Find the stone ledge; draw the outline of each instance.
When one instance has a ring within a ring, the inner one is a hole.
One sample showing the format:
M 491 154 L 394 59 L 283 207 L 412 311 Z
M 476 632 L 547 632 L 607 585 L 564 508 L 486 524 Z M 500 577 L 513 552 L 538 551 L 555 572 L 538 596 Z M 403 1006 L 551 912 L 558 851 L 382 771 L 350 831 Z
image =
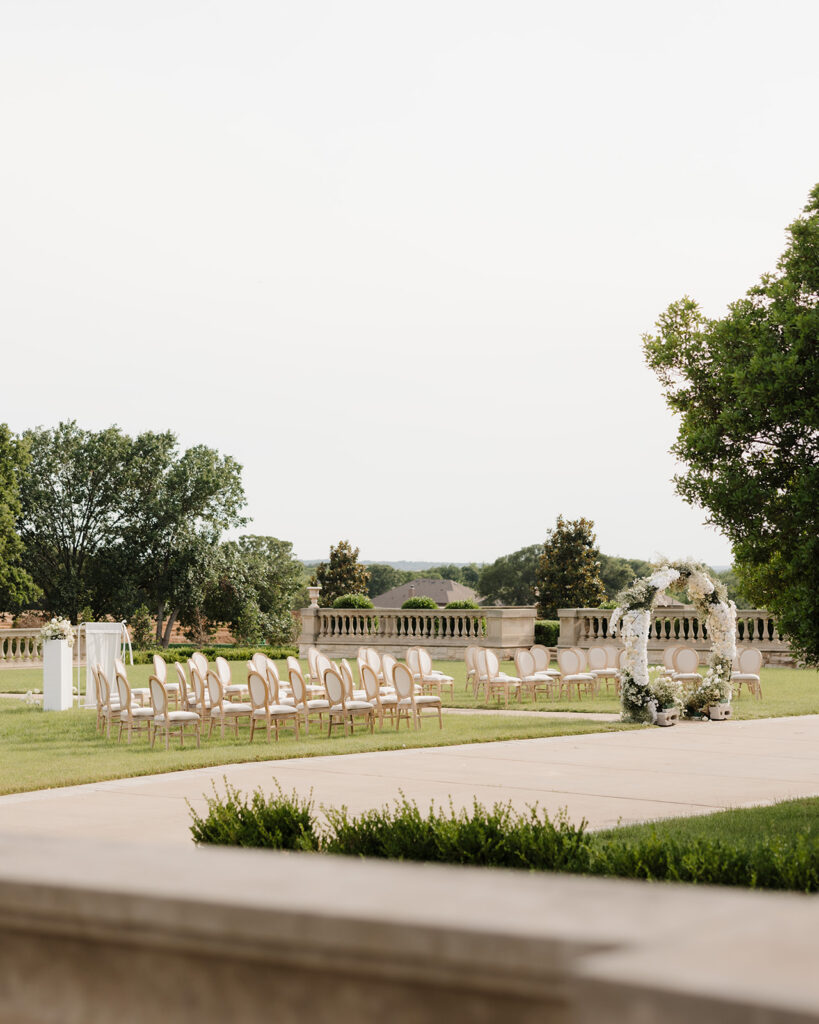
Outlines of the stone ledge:
M 813 937 L 819 924 L 819 904 L 814 898 L 583 878 L 230 849 L 173 850 L 82 842 L 56 842 L 0 835 L 0 1021 L 108 1021 L 115 1013 L 121 1024 L 160 1014 L 173 1021 L 243 1020 L 370 1022 L 489 1020 L 585 1022 L 753 1020 L 755 1024 L 819 1020 L 819 990 L 813 974 Z

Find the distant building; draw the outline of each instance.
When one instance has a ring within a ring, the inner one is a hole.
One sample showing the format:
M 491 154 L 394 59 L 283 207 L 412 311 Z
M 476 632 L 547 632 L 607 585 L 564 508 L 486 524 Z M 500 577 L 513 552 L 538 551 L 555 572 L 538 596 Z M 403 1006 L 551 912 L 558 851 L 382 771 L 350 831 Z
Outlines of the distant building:
M 452 580 L 431 578 L 433 579 L 417 579 L 388 591 L 374 598 L 373 602 L 376 607 L 389 608 L 400 608 L 406 600 L 412 597 L 424 596 L 432 598 L 441 608 L 452 601 L 469 600 L 477 603 L 478 599 L 474 590 Z

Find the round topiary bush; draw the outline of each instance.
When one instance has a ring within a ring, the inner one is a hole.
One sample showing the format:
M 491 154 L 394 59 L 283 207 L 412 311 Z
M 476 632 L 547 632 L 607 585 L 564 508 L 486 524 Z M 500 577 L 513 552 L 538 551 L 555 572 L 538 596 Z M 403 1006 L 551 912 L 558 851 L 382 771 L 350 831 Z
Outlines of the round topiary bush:
M 447 609 L 458 609 L 477 610 L 480 606 L 474 601 L 466 599 L 467 600 L 458 600 L 450 602 L 444 606 Z
M 344 594 L 336 598 L 333 602 L 332 608 L 346 608 L 369 609 L 375 608 L 373 602 L 367 595 L 361 594 Z
M 426 609 L 437 610 L 439 605 L 431 598 L 427 596 L 415 596 L 407 599 L 402 605 L 402 609 Z

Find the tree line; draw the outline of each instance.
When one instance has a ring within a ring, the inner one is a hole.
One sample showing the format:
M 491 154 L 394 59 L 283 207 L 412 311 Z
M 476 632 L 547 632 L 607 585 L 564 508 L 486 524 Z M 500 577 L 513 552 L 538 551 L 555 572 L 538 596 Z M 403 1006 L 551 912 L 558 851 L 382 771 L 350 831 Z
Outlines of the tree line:
M 10 612 L 35 607 L 73 620 L 110 616 L 141 621 L 154 620 L 154 641 L 166 647 L 177 622 L 196 641 L 208 640 L 218 623 L 225 622 L 240 641 L 280 643 L 292 639 L 294 628 L 291 609 L 304 584 L 304 567 L 292 554 L 292 544 L 276 538 L 248 535 L 225 541 L 226 531 L 247 525 L 242 514 L 246 501 L 238 462 L 201 444 L 182 451 L 173 432 L 144 432 L 132 438 L 115 426 L 94 432 L 69 421 L 51 429 L 36 428 L 15 436 L 6 425 L 0 425 L 0 605 Z

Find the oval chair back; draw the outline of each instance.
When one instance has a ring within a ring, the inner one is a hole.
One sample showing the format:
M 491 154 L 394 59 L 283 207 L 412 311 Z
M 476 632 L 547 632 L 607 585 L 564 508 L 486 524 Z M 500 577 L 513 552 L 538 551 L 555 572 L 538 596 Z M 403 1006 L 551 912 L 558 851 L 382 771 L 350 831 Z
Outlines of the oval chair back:
M 306 684 L 299 663 L 291 656 L 288 660 L 288 675 L 294 702 L 297 707 L 305 703 L 307 699 L 307 693 Z
M 574 650 L 578 658 L 579 672 L 583 673 L 587 671 L 587 651 L 578 647 L 573 647 L 572 650 Z
M 248 674 L 248 689 L 251 705 L 254 711 L 263 709 L 268 711 L 270 702 L 268 684 L 266 679 L 254 668 Z
M 154 654 L 152 659 L 154 672 L 153 674 L 163 683 L 165 683 L 167 678 L 167 665 L 164 658 L 160 655 Z
M 195 665 L 204 682 L 206 678 L 208 670 L 208 659 L 200 652 L 194 652 L 191 657 L 191 659 Z
M 412 700 L 414 693 L 414 679 L 411 671 L 405 664 L 397 663 L 393 667 L 392 680 L 398 699 L 403 700 L 407 699 Z
M 625 669 L 626 663 L 626 650 L 622 649 L 618 655 L 618 668 L 621 672 Z
M 213 670 L 209 669 L 205 680 L 211 708 L 221 707 L 224 699 L 224 688 L 221 680 L 217 673 Z
M 410 670 L 414 676 L 420 676 L 422 672 L 420 665 L 420 657 L 419 648 L 415 647 L 409 647 L 406 652 L 406 663 Z
M 353 699 L 354 684 L 354 680 L 351 668 L 347 659 L 342 659 L 340 665 L 342 678 L 344 682 L 346 695 L 347 699 Z
M 530 652 L 534 660 L 535 671 L 544 671 L 548 669 L 551 660 L 549 649 L 543 645 L 535 645 L 530 648 Z
M 331 665 L 325 669 L 323 681 L 328 700 L 331 706 L 339 705 L 343 705 L 346 699 L 345 692 L 344 683 L 340 673 L 336 668 Z
M 266 668 L 267 656 L 261 652 L 255 652 L 250 659 L 253 665 L 253 670 L 264 676 L 266 673 Z
M 421 676 L 429 676 L 432 671 L 432 660 L 427 650 L 423 648 L 418 648 L 416 649 L 418 660 L 419 672 Z
M 477 647 L 473 645 L 474 646 L 468 646 L 465 650 L 465 662 L 467 670 L 470 672 L 474 671 L 476 667 L 476 657 Z
M 386 677 L 383 671 L 382 663 L 382 659 L 379 654 L 374 648 L 368 647 L 366 650 L 366 660 L 377 676 L 384 676 L 386 683 Z
M 361 669 L 361 680 L 366 696 L 366 700 L 379 702 L 380 698 L 379 682 L 375 673 L 369 665 L 365 663 Z
M 580 659 L 576 651 L 572 648 L 558 650 L 557 657 L 558 665 L 561 675 L 572 675 L 580 673 Z
M 393 674 L 394 668 L 397 663 L 397 659 L 389 654 L 384 654 L 380 659 L 380 670 L 383 681 L 382 686 L 393 686 Z M 377 675 L 378 670 L 374 669 Z
M 618 669 L 619 649 L 615 644 L 606 644 L 604 647 L 607 657 L 607 667 L 614 669 Z
M 168 708 L 167 692 L 163 683 L 156 674 L 151 674 L 149 681 L 149 685 L 151 697 L 151 704 L 154 712 L 154 716 L 167 716 Z
M 679 647 L 678 645 L 673 645 L 664 649 L 663 656 L 663 664 L 666 670 L 674 671 L 674 656 Z
M 119 656 L 114 659 L 115 674 L 122 674 L 127 680 L 127 674 L 124 662 L 122 660 Z
M 223 686 L 227 686 L 231 684 L 231 671 L 230 666 L 226 659 L 221 656 L 216 656 L 214 666 L 216 671 Z
M 317 674 L 317 681 L 323 685 L 324 676 L 327 669 L 331 667 L 331 663 L 329 658 L 321 652 L 318 652 L 315 660 L 315 666 Z
M 493 650 L 487 648 L 484 652 L 484 661 L 487 673 L 490 678 L 496 678 L 499 672 L 499 659 Z
M 266 657 L 264 677 L 267 683 L 270 702 L 274 704 L 278 704 L 280 699 L 279 694 L 281 683 L 277 668 L 274 662 L 270 659 Z
M 607 666 L 607 655 L 605 649 L 601 647 L 591 647 L 588 652 L 588 665 L 590 670 L 604 670 Z
M 131 708 L 131 691 L 127 680 L 123 674 L 116 672 L 116 684 L 119 697 L 120 709 L 130 712 Z
M 741 650 L 738 656 L 738 671 L 743 674 L 759 675 L 762 664 L 762 654 L 760 650 L 748 647 Z
M 308 667 L 308 673 L 311 679 L 315 683 L 321 684 L 321 677 L 317 663 L 317 659 L 320 652 L 314 647 L 309 647 L 307 655 Z
M 187 678 L 182 664 L 177 661 L 174 665 L 178 678 L 179 682 L 181 699 L 183 708 L 186 708 L 189 702 L 189 688 Z
M 101 665 L 99 662 L 96 666 L 95 677 L 97 685 L 97 689 L 104 707 L 110 707 L 110 703 L 111 695 L 109 683 Z
M 697 651 L 690 647 L 680 647 L 675 651 L 673 660 L 675 671 L 684 675 L 696 673 L 699 665 L 699 655 Z
M 535 662 L 534 657 L 530 650 L 523 649 L 516 652 L 515 657 L 515 663 L 516 673 L 523 678 L 535 675 Z

